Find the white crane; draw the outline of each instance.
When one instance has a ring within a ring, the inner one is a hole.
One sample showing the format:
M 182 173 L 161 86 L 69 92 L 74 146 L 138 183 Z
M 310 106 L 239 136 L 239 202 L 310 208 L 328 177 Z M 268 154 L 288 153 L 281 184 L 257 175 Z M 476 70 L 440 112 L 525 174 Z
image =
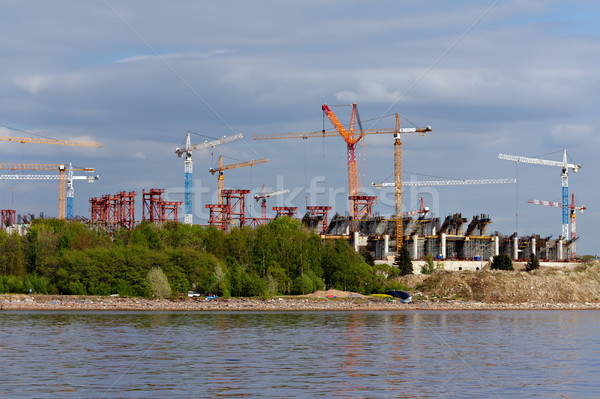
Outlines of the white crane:
M 89 184 L 100 179 L 99 175 L 85 175 L 79 176 L 73 175 L 74 167 L 70 164 L 67 173 L 66 181 L 67 185 L 66 207 L 67 213 L 66 219 L 72 219 L 73 215 L 74 190 L 73 183 L 74 180 L 87 180 Z M 62 175 L 32 175 L 10 174 L 3 175 L 0 175 L 0 180 L 60 180 Z M 90 167 L 85 169 L 91 169 Z
M 440 180 L 418 181 L 403 181 L 401 186 L 415 187 L 432 186 L 455 185 L 463 185 L 486 184 L 515 184 L 517 179 L 513 178 L 501 179 L 481 179 L 459 180 Z M 395 187 L 395 182 L 386 182 L 384 183 L 371 183 L 371 185 L 377 189 L 380 189 L 384 187 Z
M 562 181 L 562 239 L 567 239 L 569 230 L 568 213 L 568 170 L 572 169 L 576 174 L 581 167 L 581 164 L 574 164 L 568 163 L 566 149 L 563 149 L 563 161 L 557 161 L 534 158 L 503 154 L 499 154 L 497 158 L 516 162 L 559 167 L 562 169 L 561 177 Z
M 261 223 L 266 225 L 266 199 L 274 196 L 286 194 L 291 191 L 288 189 L 283 189 L 270 192 L 265 192 L 265 187 L 263 184 L 262 189 L 262 193 L 254 195 L 254 199 L 258 202 L 261 199 Z
M 176 148 L 175 152 L 180 158 L 185 154 L 184 168 L 185 174 L 185 179 L 184 188 L 185 186 L 184 203 L 185 210 L 184 215 L 184 223 L 191 225 L 193 222 L 193 189 L 192 176 L 193 170 L 192 155 L 192 151 L 202 149 L 237 140 L 244 138 L 241 133 L 230 136 L 225 136 L 221 138 L 204 142 L 200 144 L 191 145 L 190 133 L 188 130 L 186 137 L 186 144 L 185 148 Z

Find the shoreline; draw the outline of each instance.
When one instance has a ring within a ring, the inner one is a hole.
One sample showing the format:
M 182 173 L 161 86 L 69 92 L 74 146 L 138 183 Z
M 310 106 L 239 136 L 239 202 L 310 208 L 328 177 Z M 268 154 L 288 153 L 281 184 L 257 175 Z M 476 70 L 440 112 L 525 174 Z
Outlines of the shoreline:
M 600 302 L 570 303 L 542 303 L 534 302 L 512 303 L 489 303 L 473 301 L 451 300 L 419 300 L 406 304 L 399 301 L 371 297 L 319 298 L 305 296 L 291 297 L 278 297 L 270 299 L 244 298 L 219 298 L 207 300 L 203 298 L 155 299 L 90 296 L 40 295 L 4 294 L 0 296 L 0 310 L 7 311 L 168 311 L 195 312 L 232 311 L 408 311 L 502 310 L 600 310 Z

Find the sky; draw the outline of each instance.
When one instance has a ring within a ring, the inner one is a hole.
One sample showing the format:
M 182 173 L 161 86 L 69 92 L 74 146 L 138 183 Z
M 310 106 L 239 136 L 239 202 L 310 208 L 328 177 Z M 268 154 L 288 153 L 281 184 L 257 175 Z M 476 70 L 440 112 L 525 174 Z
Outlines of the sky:
M 192 132 L 192 144 L 241 132 L 245 139 L 194 152 L 194 223 L 207 224 L 208 214 L 205 204 L 216 203 L 217 178 L 208 172 L 222 154 L 226 164 L 267 157 L 269 163 L 224 171 L 225 188 L 250 188 L 247 213 L 259 217 L 261 208 L 251 197 L 256 192 L 287 188 L 291 193 L 269 199 L 268 206 L 297 206 L 302 217 L 306 205 L 330 205 L 341 214 L 348 212 L 346 146 L 341 137 L 253 141 L 253 135 L 319 131 L 333 128 L 321 111 L 321 104 L 340 105 L 357 104 L 363 128 L 394 128 L 394 114 L 400 114 L 403 127 L 433 127 L 426 136 L 402 135 L 404 180 L 517 178 L 518 183 L 405 189 L 404 211 L 414 209 L 421 195 L 436 217 L 460 212 L 466 218 L 485 213 L 493 220 L 489 233 L 550 236 L 557 238 L 561 232 L 561 209 L 526 203 L 530 199 L 561 201 L 561 168 L 509 162 L 496 157 L 502 153 L 561 161 L 564 148 L 571 162 L 582 165 L 580 172 L 569 174 L 569 191 L 587 210 L 577 216 L 578 254 L 598 254 L 600 216 L 598 187 L 600 104 L 600 5 L 594 1 L 511 0 L 417 1 L 221 1 L 3 1 L 0 16 L 0 135 L 98 141 L 104 147 L 94 148 L 0 142 L 0 154 L 6 163 L 64 163 L 95 168 L 100 180 L 92 184 L 76 180 L 74 214 L 90 217 L 89 198 L 124 191 L 137 191 L 136 215 L 141 220 L 142 189 L 165 188 L 167 200 L 183 201 L 184 166 L 173 150 L 183 145 L 187 131 Z M 386 217 L 394 213 L 393 188 L 374 191 L 370 182 L 393 182 L 393 135 L 368 136 L 358 163 L 365 193 L 380 196 L 374 212 Z M 57 181 L 0 181 L 0 209 L 14 209 L 20 214 L 58 215 Z M 331 108 L 344 125 L 350 121 L 350 106 Z

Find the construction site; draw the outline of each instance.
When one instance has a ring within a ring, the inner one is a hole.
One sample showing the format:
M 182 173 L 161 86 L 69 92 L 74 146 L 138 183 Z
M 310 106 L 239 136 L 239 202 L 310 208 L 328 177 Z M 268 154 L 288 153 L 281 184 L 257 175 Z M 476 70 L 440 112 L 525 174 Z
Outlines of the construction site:
M 377 261 L 391 263 L 401 247 L 405 244 L 413 260 L 457 261 L 466 262 L 458 269 L 478 269 L 496 255 L 507 253 L 514 261 L 527 261 L 532 253 L 545 262 L 568 262 L 576 259 L 576 212 L 583 212 L 587 207 L 576 205 L 574 195 L 568 196 L 568 171 L 578 172 L 582 165 L 569 163 L 564 149 L 562 162 L 499 153 L 498 158 L 514 162 L 558 167 L 561 171 L 562 203 L 530 199 L 531 204 L 556 207 L 562 210 L 561 235 L 556 238 L 533 235 L 519 237 L 516 233 L 505 235 L 491 229 L 492 220 L 489 214 L 479 214 L 468 218 L 457 212 L 443 217 L 433 215 L 420 197 L 419 209 L 403 212 L 403 188 L 410 187 L 485 184 L 515 184 L 517 179 L 402 181 L 402 134 L 424 135 L 434 130 L 429 126 L 420 128 L 402 128 L 397 113 L 394 129 L 363 129 L 358 113 L 356 104 L 352 104 L 350 123 L 343 125 L 328 105 L 322 105 L 322 111 L 334 129 L 310 132 L 263 135 L 254 135 L 253 140 L 298 139 L 341 137 L 347 146 L 348 212 L 334 212 L 331 204 L 306 205 L 303 215 L 296 206 L 267 206 L 269 199 L 289 193 L 287 189 L 266 191 L 265 186 L 251 197 L 251 189 L 226 189 L 224 179 L 224 171 L 267 163 L 267 158 L 224 165 L 222 155 L 215 166 L 208 171 L 217 177 L 217 204 L 203 204 L 209 215 L 207 225 L 227 232 L 234 228 L 262 226 L 279 217 L 297 218 L 325 240 L 346 239 L 358 251 L 365 247 Z M 100 178 L 91 167 L 82 168 L 64 164 L 1 164 L 0 168 L 14 171 L 53 171 L 59 174 L 8 174 L 0 176 L 3 180 L 59 180 L 59 219 L 74 219 L 111 232 L 119 228 L 132 229 L 140 222 L 194 224 L 194 198 L 192 152 L 198 150 L 212 148 L 244 138 L 241 133 L 192 145 L 189 131 L 185 139 L 185 147 L 174 150 L 177 156 L 184 159 L 184 201 L 167 201 L 164 188 L 151 188 L 140 193 L 133 191 L 122 191 L 89 199 L 90 211 L 89 217 L 73 216 L 74 180 L 93 182 Z M 372 212 L 378 196 L 366 195 L 360 176 L 357 153 L 361 140 L 367 135 L 393 135 L 393 157 L 394 183 L 370 183 L 375 188 L 393 187 L 395 213 L 387 217 Z M 8 232 L 26 233 L 28 224 L 35 216 L 31 214 L 17 216 L 15 209 L 1 209 L 2 225 Z M 24 143 L 101 147 L 101 143 L 60 140 L 1 136 L 0 140 Z M 260 205 L 261 217 L 251 217 L 247 215 L 248 200 Z M 136 216 L 136 198 L 139 193 L 142 201 L 141 218 Z M 180 219 L 180 207 L 184 213 Z

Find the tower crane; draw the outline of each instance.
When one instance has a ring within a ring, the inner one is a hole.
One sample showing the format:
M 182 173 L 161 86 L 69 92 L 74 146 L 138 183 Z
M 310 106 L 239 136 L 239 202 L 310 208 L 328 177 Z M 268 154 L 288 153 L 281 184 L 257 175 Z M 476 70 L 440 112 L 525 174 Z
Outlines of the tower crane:
M 440 180 L 418 181 L 403 181 L 401 186 L 408 187 L 440 186 L 453 185 L 467 185 L 490 184 L 512 184 L 517 182 L 516 178 L 504 178 L 502 179 L 483 179 L 449 180 Z M 377 189 L 380 189 L 384 187 L 395 187 L 396 184 L 391 182 L 385 182 L 383 183 L 371 183 L 371 185 Z
M 211 147 L 244 138 L 241 133 L 230 136 L 225 136 L 219 139 L 212 140 L 197 144 L 192 145 L 191 142 L 190 133 L 188 130 L 186 137 L 186 146 L 183 148 L 176 148 L 175 153 L 180 157 L 185 156 L 184 166 L 185 178 L 184 186 L 185 191 L 184 198 L 184 212 L 185 210 L 184 221 L 185 224 L 193 224 L 193 185 L 192 176 L 193 170 L 192 155 L 192 151 Z
M 576 211 L 582 212 L 587 209 L 586 205 L 578 206 L 575 205 L 575 199 L 574 194 L 571 194 L 571 203 L 568 207 L 570 215 L 571 235 L 571 251 L 573 259 L 576 255 Z M 564 208 L 563 204 L 558 202 L 548 201 L 533 199 L 529 199 L 528 203 L 539 205 L 549 206 L 561 208 L 565 209 Z
M 100 178 L 97 176 L 73 176 L 73 170 L 88 172 L 93 172 L 96 170 L 90 167 L 82 168 L 74 167 L 70 164 L 68 169 L 64 164 L 30 164 L 8 163 L 0 163 L 0 169 L 19 170 L 58 170 L 60 175 L 51 177 L 46 175 L 36 176 L 38 175 L 1 175 L 0 178 L 5 179 L 20 179 L 27 180 L 40 179 L 44 180 L 55 179 L 59 179 L 59 219 L 65 219 L 65 195 L 67 179 L 67 172 L 69 173 L 71 182 L 70 185 L 70 196 L 71 212 L 70 217 L 72 217 L 72 204 L 74 191 L 72 185 L 72 180 L 86 179 L 87 178 L 90 183 Z
M 93 147 L 103 147 L 102 143 L 94 142 L 83 141 L 67 140 L 60 140 L 44 138 L 32 138 L 24 137 L 4 136 L 0 136 L 0 141 L 14 142 L 25 143 L 50 144 L 57 145 L 80 146 Z
M 432 130 L 430 126 L 423 128 L 400 128 L 400 124 L 398 114 L 396 114 L 396 125 L 394 129 L 362 129 L 361 123 L 357 110 L 357 106 L 354 102 L 352 109 L 351 119 L 347 130 L 342 124 L 327 104 L 322 105 L 322 110 L 335 128 L 335 131 L 319 131 L 304 133 L 268 134 L 255 134 L 253 140 L 274 139 L 301 138 L 305 139 L 317 137 L 326 137 L 341 136 L 346 143 L 347 147 L 347 157 L 348 179 L 350 207 L 351 217 L 358 217 L 354 213 L 355 206 L 353 197 L 357 196 L 362 189 L 359 183 L 357 172 L 358 168 L 355 153 L 355 146 L 365 135 L 384 134 L 393 134 L 398 135 L 397 141 L 401 144 L 399 140 L 399 133 L 418 133 L 422 135 Z M 357 120 L 360 128 L 357 133 L 355 128 Z M 401 154 L 401 149 L 399 145 L 397 154 Z M 401 155 L 398 160 L 401 169 Z
M 73 146 L 96 147 L 104 147 L 101 143 L 97 142 L 70 140 L 59 140 L 48 138 L 42 138 L 38 137 L 34 138 L 28 137 L 0 136 L 0 141 L 15 142 L 24 144 L 27 143 L 41 144 L 62 145 Z M 72 216 L 73 198 L 74 193 L 72 183 L 72 179 L 68 177 L 65 178 L 65 174 L 64 165 L 58 165 L 63 167 L 58 169 L 60 173 L 59 178 L 59 185 L 60 189 L 59 194 L 59 219 L 65 219 L 65 202 L 64 198 L 65 184 L 65 179 L 68 186 L 67 201 L 67 216 L 70 220 Z M 68 171 L 69 176 L 73 177 L 73 170 L 71 164 Z M 86 168 L 82 169 L 75 169 L 94 172 L 94 168 Z
M 266 193 L 265 191 L 265 187 L 263 184 L 261 194 L 255 194 L 254 199 L 258 202 L 260 199 L 261 203 L 261 221 L 264 225 L 266 222 L 266 210 L 267 208 L 266 203 L 266 199 L 274 196 L 286 194 L 290 192 L 290 189 L 283 189 L 270 192 Z
M 236 168 L 251 166 L 262 163 L 268 162 L 268 158 L 264 158 L 243 162 L 232 164 L 227 165 L 223 165 L 222 158 L 222 154 L 219 158 L 218 165 L 218 169 L 210 168 L 208 171 L 214 175 L 218 172 L 218 204 L 221 205 L 223 204 L 223 198 L 222 193 L 224 186 L 224 180 L 223 171 Z
M 568 170 L 572 169 L 576 174 L 581 167 L 581 164 L 574 164 L 568 163 L 566 149 L 563 149 L 563 161 L 557 161 L 511 155 L 503 154 L 499 154 L 497 158 L 517 162 L 558 167 L 561 167 L 562 193 L 562 238 L 567 239 L 568 235 Z

